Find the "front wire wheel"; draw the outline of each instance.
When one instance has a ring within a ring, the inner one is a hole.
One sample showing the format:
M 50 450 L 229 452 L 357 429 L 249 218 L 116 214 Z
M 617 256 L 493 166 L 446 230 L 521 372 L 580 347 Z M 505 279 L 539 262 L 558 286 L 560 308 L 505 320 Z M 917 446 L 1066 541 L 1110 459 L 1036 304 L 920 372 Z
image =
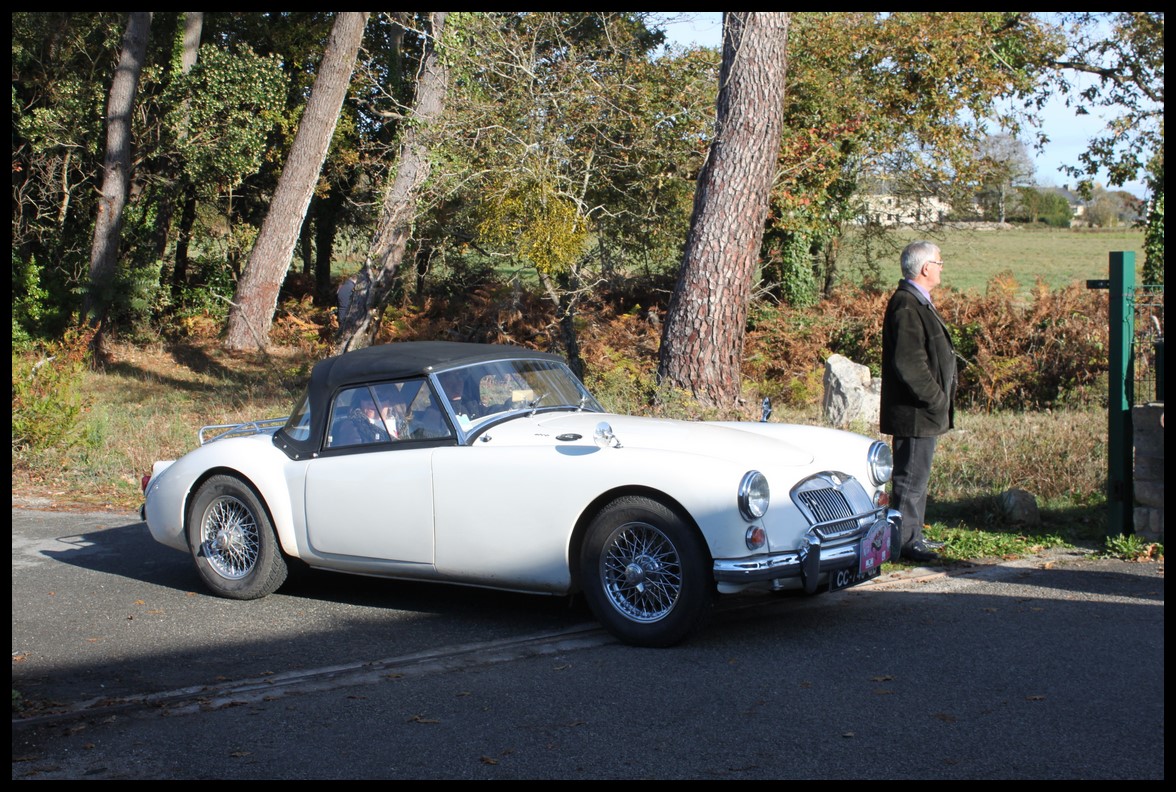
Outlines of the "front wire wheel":
M 670 540 L 654 526 L 643 522 L 632 522 L 620 526 L 606 539 L 599 563 L 601 580 L 606 594 L 614 608 L 635 621 L 645 623 L 656 622 L 666 617 L 677 603 L 682 587 L 681 563 L 676 549 Z
M 189 544 L 197 569 L 206 585 L 217 595 L 235 599 L 256 599 L 275 592 L 286 579 L 288 569 L 267 512 L 253 489 L 234 476 L 220 475 L 211 478 L 201 486 L 191 504 L 187 527 Z
M 634 645 L 660 647 L 679 643 L 701 626 L 713 600 L 714 589 L 709 554 L 696 530 L 663 504 L 644 497 L 625 497 L 613 502 L 596 517 L 586 533 L 581 560 L 581 577 L 587 602 L 602 625 L 621 640 Z

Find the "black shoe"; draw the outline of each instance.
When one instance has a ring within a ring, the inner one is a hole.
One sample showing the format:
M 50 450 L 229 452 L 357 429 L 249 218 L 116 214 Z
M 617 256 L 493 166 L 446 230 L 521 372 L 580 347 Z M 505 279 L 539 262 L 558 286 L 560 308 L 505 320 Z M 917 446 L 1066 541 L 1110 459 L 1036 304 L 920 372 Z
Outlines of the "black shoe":
M 940 556 L 938 552 L 930 547 L 926 541 L 919 541 L 903 547 L 901 551 L 901 558 L 922 562 L 939 560 Z

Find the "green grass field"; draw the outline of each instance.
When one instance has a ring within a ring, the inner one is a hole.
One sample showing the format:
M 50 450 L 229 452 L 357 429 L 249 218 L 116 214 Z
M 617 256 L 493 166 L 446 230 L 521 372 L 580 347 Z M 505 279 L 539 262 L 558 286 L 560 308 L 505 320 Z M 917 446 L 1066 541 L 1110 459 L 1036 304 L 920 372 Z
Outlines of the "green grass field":
M 934 233 L 918 232 L 911 229 L 896 229 L 890 233 L 891 264 L 882 271 L 884 284 L 898 279 L 898 251 L 908 242 L 925 237 L 940 246 L 945 264 L 943 286 L 959 291 L 983 293 L 992 276 L 1010 270 L 1026 294 L 1039 278 L 1053 290 L 1091 279 L 1105 279 L 1108 274 L 1109 253 L 1117 251 L 1135 252 L 1137 282 L 1141 282 L 1143 259 L 1143 233 L 1141 229 L 1061 229 L 1012 227 L 988 230 L 949 228 Z M 848 275 L 862 272 L 863 260 L 852 245 L 839 263 L 840 269 Z

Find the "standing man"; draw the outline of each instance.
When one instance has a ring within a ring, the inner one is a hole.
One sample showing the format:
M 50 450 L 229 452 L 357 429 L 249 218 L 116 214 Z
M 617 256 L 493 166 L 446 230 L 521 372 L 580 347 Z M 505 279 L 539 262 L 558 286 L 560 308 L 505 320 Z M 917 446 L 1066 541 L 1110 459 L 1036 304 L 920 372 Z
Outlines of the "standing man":
M 930 473 L 938 437 L 954 426 L 954 400 L 957 382 L 954 349 L 947 327 L 933 306 L 931 292 L 940 285 L 944 263 L 938 246 L 925 240 L 910 243 L 901 254 L 902 279 L 887 306 L 882 333 L 882 376 L 880 418 L 880 432 L 893 436 L 893 508 L 902 513 L 903 537 L 902 556 L 918 561 L 936 560 L 943 544 L 924 539 L 923 529 Z

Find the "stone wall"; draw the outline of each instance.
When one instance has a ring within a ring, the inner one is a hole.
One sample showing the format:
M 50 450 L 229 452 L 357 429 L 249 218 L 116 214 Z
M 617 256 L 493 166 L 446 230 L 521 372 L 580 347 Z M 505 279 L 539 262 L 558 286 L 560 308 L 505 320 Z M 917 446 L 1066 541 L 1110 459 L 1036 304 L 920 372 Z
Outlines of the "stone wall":
M 1160 402 L 1133 407 L 1132 414 L 1134 453 L 1134 471 L 1133 475 L 1134 497 L 1133 523 L 1135 535 L 1139 538 L 1162 543 L 1164 534 L 1164 405 Z

